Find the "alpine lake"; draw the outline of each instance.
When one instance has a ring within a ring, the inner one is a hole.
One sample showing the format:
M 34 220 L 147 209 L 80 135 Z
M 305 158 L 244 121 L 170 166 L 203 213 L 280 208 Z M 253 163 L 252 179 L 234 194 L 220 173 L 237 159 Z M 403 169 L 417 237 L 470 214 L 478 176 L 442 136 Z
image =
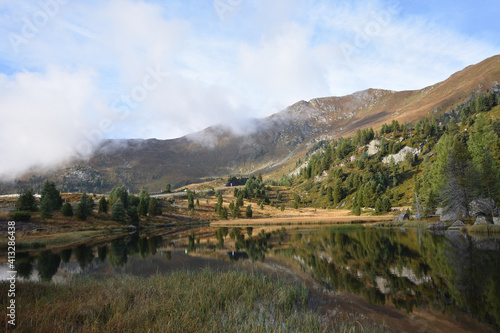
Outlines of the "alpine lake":
M 311 306 L 321 311 L 351 311 L 406 331 L 500 331 L 500 239 L 476 237 L 456 231 L 450 231 L 435 233 L 422 229 L 351 226 L 261 226 L 252 228 L 229 226 L 222 231 L 208 225 L 187 227 L 173 227 L 156 230 L 150 233 L 137 232 L 121 235 L 101 243 L 79 244 L 58 248 L 17 251 L 15 266 L 19 280 L 48 281 L 64 283 L 83 275 L 105 278 L 112 276 L 146 276 L 180 270 L 197 270 L 208 268 L 221 271 L 238 270 L 257 272 L 304 284 L 313 296 Z M 5 253 L 1 253 L 0 278 L 7 279 L 9 270 Z

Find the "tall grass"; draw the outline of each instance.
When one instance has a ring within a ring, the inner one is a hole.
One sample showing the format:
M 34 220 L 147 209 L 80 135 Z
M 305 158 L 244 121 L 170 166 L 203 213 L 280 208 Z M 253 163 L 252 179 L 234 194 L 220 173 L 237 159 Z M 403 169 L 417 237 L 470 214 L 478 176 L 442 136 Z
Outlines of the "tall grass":
M 499 225 L 485 224 L 481 224 L 477 225 L 469 226 L 467 230 L 468 232 L 473 233 L 493 234 L 500 234 L 500 227 Z
M 124 229 L 105 229 L 103 230 L 87 230 L 67 232 L 63 232 L 44 234 L 23 236 L 16 239 L 16 248 L 19 249 L 29 250 L 52 247 L 70 245 L 95 239 L 99 239 L 101 237 L 105 237 L 124 234 Z M 4 240 L 0 240 L 0 248 L 7 248 L 7 237 Z
M 17 311 L 17 331 L 22 332 L 201 332 L 306 332 L 341 331 L 355 332 L 365 330 L 354 323 L 350 323 L 322 320 L 320 316 L 307 309 L 308 293 L 304 287 L 291 285 L 279 280 L 273 280 L 266 276 L 239 272 L 218 272 L 210 270 L 192 272 L 185 271 L 153 276 L 147 278 L 133 277 L 118 277 L 101 280 L 89 278 L 80 278 L 66 284 L 39 283 L 18 281 L 16 297 Z M 7 295 L 8 284 L 4 282 L 0 284 L 0 295 Z M 7 308 L 7 297 L 1 297 L 0 308 Z M 5 327 L 6 316 L 0 316 L 0 327 Z

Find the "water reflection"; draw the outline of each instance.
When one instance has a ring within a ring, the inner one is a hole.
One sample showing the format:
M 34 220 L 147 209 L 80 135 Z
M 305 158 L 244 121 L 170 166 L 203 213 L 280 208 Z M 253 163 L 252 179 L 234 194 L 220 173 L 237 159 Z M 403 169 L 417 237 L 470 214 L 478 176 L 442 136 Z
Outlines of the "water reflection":
M 287 231 L 283 228 L 272 233 L 257 229 L 226 228 L 206 229 L 161 236 L 131 235 L 93 246 L 83 244 L 55 251 L 44 251 L 36 255 L 32 253 L 18 253 L 16 259 L 16 269 L 20 278 L 31 279 L 36 276 L 45 281 L 60 281 L 71 278 L 74 274 L 88 274 L 107 276 L 118 274 L 147 275 L 177 269 L 210 267 L 223 270 L 231 268 L 245 260 L 263 261 L 269 256 L 287 263 L 294 262 L 298 269 L 305 270 L 328 289 L 362 295 L 370 302 L 381 305 L 389 303 L 408 312 L 418 309 L 430 309 L 451 314 L 467 313 L 499 330 L 500 326 L 500 241 L 496 239 L 480 239 L 454 232 L 437 235 L 421 230 L 392 230 L 368 228 L 351 231 L 342 231 L 331 229 L 316 229 L 312 231 Z M 199 257 L 209 255 L 215 258 Z
M 18 277 L 25 278 L 23 279 L 28 279 L 31 275 L 33 271 L 33 265 L 34 258 L 27 253 L 21 253 L 16 256 L 15 267 Z
M 85 244 L 81 244 L 74 249 L 74 253 L 78 263 L 83 272 L 87 266 L 91 264 L 94 258 L 94 255 L 91 247 L 86 246 Z
M 109 249 L 107 245 L 103 245 L 105 246 L 99 246 L 98 249 L 98 257 L 101 263 L 102 263 L 106 260 Z
M 57 271 L 58 270 L 61 259 L 59 254 L 53 253 L 50 251 L 44 251 L 39 254 L 37 259 L 37 263 L 38 271 L 39 276 L 42 281 L 50 281 Z
M 498 267 L 500 255 L 499 239 L 477 239 L 455 232 L 448 232 L 443 236 L 436 235 L 423 231 L 378 230 L 369 228 L 352 232 L 333 231 L 311 235 L 294 237 L 293 247 L 286 249 L 275 251 L 277 255 L 295 259 L 317 279 L 330 289 L 363 295 L 368 301 L 377 304 L 391 303 L 397 308 L 405 309 L 409 312 L 416 308 L 427 307 L 448 313 L 467 312 L 477 319 L 487 323 L 498 329 L 500 325 L 500 271 Z

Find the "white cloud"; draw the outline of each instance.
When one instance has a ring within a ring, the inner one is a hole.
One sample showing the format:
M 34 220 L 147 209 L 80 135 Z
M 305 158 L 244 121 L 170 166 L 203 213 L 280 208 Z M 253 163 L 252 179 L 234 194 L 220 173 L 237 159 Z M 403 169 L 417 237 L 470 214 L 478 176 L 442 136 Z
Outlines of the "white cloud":
M 416 89 L 438 82 L 464 67 L 500 52 L 497 41 L 483 40 L 463 33 L 437 21 L 434 15 L 415 15 L 404 1 L 399 5 L 381 0 L 359 1 L 242 1 L 227 20 L 221 22 L 211 5 L 197 12 L 198 1 L 169 2 L 120 0 L 94 1 L 72 2 L 60 6 L 47 22 L 15 52 L 7 38 L 0 42 L 0 71 L 13 74 L 3 75 L 0 80 L 0 116 L 8 121 L 2 123 L 0 150 L 4 158 L 0 167 L 0 173 L 21 171 L 33 165 L 61 161 L 67 154 L 66 145 L 77 151 L 77 146 L 102 136 L 114 138 L 173 138 L 193 132 L 221 122 L 241 123 L 243 118 L 267 116 L 299 100 L 332 95 L 338 96 L 373 87 L 397 90 Z M 21 34 L 26 21 L 42 9 L 38 1 L 0 1 L 0 35 Z M 129 95 L 144 82 L 150 68 L 159 68 L 169 74 L 125 115 L 112 112 L 108 106 L 123 95 Z M 113 123 L 112 131 L 100 131 L 102 121 Z M 346 45 L 351 45 L 352 54 L 346 58 Z M 81 133 L 90 133 L 91 140 Z
M 74 149 L 80 145 L 85 138 L 84 129 L 91 128 L 92 117 L 102 109 L 97 96 L 93 81 L 94 76 L 92 72 L 81 72 L 67 73 L 55 68 L 50 68 L 45 74 L 33 73 L 18 73 L 14 77 L 0 76 L 0 100 L 2 121 L 0 123 L 0 155 L 2 159 L 0 166 L 0 176 L 14 176 L 32 166 L 46 166 L 64 161 L 67 157 L 76 153 Z M 96 113 L 89 113 L 88 110 L 94 110 Z M 88 152 L 82 148 L 81 153 Z

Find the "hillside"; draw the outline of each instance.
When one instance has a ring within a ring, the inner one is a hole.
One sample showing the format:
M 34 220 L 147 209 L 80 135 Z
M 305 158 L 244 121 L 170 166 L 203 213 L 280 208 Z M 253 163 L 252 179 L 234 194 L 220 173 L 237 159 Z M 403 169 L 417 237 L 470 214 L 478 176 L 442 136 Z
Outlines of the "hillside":
M 430 115 L 438 116 L 452 112 L 454 108 L 481 92 L 500 91 L 500 56 L 495 56 L 452 75 L 446 80 L 421 90 L 397 92 L 377 89 L 370 89 L 341 97 L 327 97 L 298 102 L 282 111 L 267 118 L 248 120 L 248 124 L 230 126 L 214 126 L 197 133 L 173 140 L 110 140 L 102 143 L 90 160 L 73 162 L 43 173 L 25 175 L 13 183 L 3 183 L 0 188 L 0 192 L 9 192 L 21 188 L 34 187 L 36 192 L 46 178 L 57 181 L 63 191 L 107 192 L 114 186 L 124 185 L 135 193 L 144 188 L 151 192 L 162 191 L 168 182 L 176 187 L 205 179 L 249 174 L 259 172 L 276 176 L 293 171 L 297 164 L 316 143 L 353 135 L 357 130 L 371 127 L 378 131 L 382 124 L 397 120 L 401 123 L 412 123 Z

